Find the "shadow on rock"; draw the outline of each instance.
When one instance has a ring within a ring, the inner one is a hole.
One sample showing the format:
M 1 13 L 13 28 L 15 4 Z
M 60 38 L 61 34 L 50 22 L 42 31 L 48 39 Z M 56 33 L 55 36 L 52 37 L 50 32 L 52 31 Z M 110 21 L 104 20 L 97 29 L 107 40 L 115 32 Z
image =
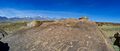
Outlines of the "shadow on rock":
M 117 40 L 114 41 L 114 45 L 119 47 L 119 51 L 120 51 L 120 33 L 118 31 L 115 35 L 114 33 L 114 38 Z
M 0 51 L 9 51 L 9 50 L 10 46 L 9 48 L 8 43 L 4 43 L 0 41 Z

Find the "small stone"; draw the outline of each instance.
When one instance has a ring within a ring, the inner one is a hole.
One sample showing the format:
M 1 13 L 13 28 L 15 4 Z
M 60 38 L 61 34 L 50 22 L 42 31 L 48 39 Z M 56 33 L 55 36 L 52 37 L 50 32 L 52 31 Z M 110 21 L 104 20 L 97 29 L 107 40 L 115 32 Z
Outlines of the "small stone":
M 72 45 L 72 42 L 69 43 Z
M 88 36 L 89 40 L 91 37 L 92 36 Z
M 74 47 L 72 45 L 69 47 Z

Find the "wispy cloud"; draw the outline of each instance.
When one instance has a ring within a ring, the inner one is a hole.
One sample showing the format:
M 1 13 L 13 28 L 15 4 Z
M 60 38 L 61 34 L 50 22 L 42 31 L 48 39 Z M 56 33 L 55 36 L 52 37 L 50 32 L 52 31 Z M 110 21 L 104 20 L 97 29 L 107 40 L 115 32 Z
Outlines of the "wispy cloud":
M 0 16 L 14 17 L 17 16 L 21 17 L 28 16 L 42 16 L 55 17 L 77 17 L 82 16 L 87 14 L 79 13 L 70 12 L 58 11 L 53 11 L 39 10 L 19 10 L 7 8 L 8 9 L 0 9 Z
M 0 9 L 0 15 L 2 16 L 13 17 L 17 16 L 21 17 L 26 16 L 34 16 L 38 14 L 40 15 L 40 13 L 38 13 L 35 11 L 22 10 L 10 9 Z

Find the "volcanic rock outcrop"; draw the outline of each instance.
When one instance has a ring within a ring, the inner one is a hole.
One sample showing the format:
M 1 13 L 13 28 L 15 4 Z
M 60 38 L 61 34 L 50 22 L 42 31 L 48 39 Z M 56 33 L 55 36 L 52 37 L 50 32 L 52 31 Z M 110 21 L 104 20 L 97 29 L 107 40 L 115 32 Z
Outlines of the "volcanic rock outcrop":
M 97 28 L 96 24 L 94 24 L 90 22 L 85 22 L 75 19 L 68 19 L 66 20 L 60 21 L 48 23 L 44 23 L 38 27 L 33 28 L 25 30 L 22 30 L 13 34 L 14 35 L 10 35 L 7 37 L 2 39 L 2 41 L 8 43 L 8 44 L 10 47 L 10 51 L 114 51 L 112 47 L 110 45 L 108 40 L 107 42 L 107 40 L 101 31 Z

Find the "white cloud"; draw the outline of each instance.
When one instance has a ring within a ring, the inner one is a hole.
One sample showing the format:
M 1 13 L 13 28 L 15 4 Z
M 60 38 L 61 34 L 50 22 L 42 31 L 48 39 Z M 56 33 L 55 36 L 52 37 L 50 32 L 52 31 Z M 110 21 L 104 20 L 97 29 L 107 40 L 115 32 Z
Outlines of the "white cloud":
M 78 17 L 83 15 L 87 15 L 86 14 L 78 13 L 69 12 L 59 11 L 53 11 L 39 10 L 19 10 L 7 8 L 3 9 L 0 9 L 0 16 L 14 17 L 17 16 L 21 17 L 28 16 L 38 16 L 38 15 L 42 16 L 55 17 Z
M 0 9 L 0 15 L 3 16 L 12 17 L 17 16 L 21 17 L 26 16 L 34 16 L 38 14 L 38 13 L 29 11 L 21 10 L 9 9 Z M 39 13 L 39 14 L 40 14 L 41 13 Z

